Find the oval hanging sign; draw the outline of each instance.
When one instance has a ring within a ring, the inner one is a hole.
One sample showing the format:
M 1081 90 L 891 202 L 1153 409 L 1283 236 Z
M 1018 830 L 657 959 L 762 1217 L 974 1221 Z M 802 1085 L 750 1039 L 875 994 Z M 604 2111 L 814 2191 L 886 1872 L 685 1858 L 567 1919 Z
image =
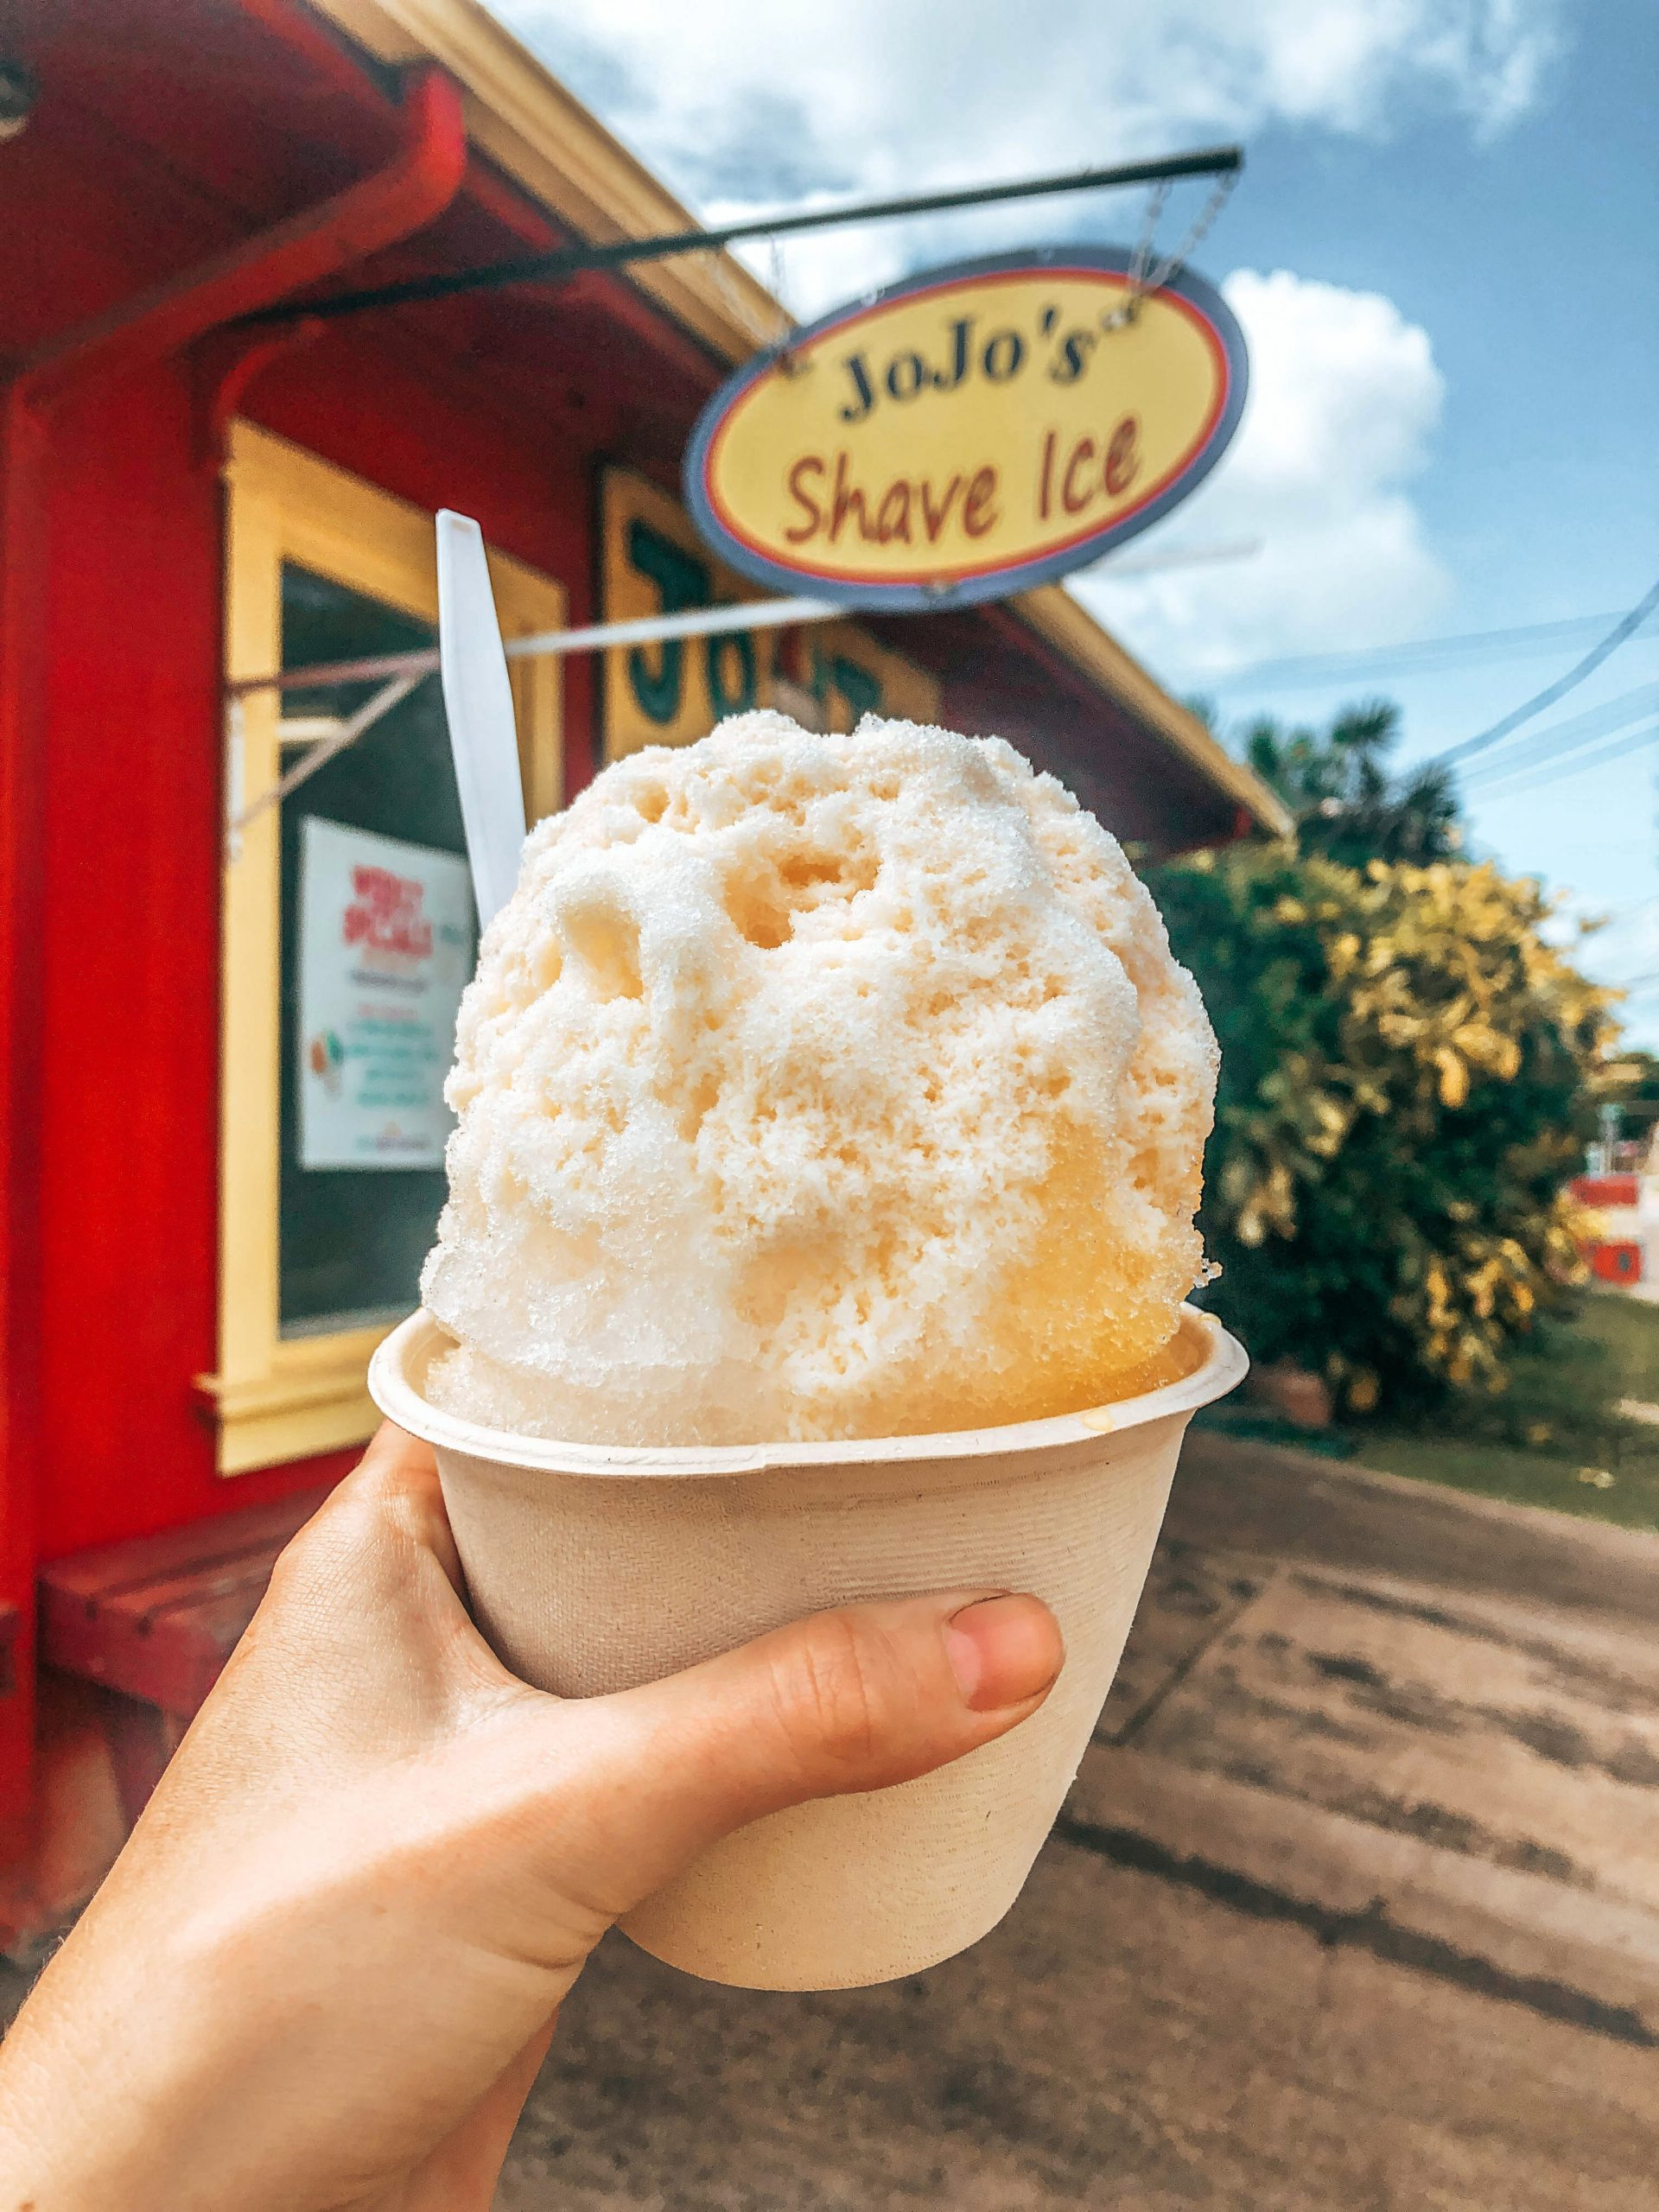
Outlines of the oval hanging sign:
M 1224 450 L 1239 423 L 1248 378 L 1243 334 L 1217 291 L 1185 270 L 1133 302 L 1128 255 L 1107 249 L 1059 248 L 963 263 L 915 276 L 828 316 L 737 371 L 702 410 L 685 459 L 685 499 L 703 537 L 724 560 L 760 582 L 887 611 L 961 604 L 1014 593 L 1091 562 L 1161 517 L 1197 486 Z

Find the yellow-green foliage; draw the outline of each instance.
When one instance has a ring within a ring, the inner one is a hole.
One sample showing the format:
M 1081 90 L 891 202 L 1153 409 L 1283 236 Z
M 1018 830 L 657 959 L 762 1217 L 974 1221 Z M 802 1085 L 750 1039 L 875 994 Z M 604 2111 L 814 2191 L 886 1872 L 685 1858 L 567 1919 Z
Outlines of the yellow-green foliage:
M 1502 1389 L 1506 1345 L 1577 1280 L 1573 1211 L 1560 1187 L 1579 1165 L 1616 1033 L 1609 994 L 1590 984 L 1541 933 L 1550 910 L 1536 883 L 1467 863 L 1337 865 L 1284 846 L 1237 848 L 1169 866 L 1155 884 L 1178 954 L 1196 972 L 1223 1045 L 1217 1128 L 1207 1163 L 1206 1236 L 1224 1272 L 1211 1299 L 1259 1356 L 1322 1368 L 1355 1410 L 1445 1391 Z

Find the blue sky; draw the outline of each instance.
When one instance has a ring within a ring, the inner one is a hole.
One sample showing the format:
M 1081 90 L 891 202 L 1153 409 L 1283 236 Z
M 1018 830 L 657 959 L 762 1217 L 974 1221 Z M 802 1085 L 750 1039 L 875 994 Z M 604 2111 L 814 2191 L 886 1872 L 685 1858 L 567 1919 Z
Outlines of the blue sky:
M 495 0 L 498 12 L 703 216 L 1019 175 L 1237 137 L 1247 146 L 1247 174 L 1194 263 L 1226 287 L 1252 343 L 1253 405 L 1234 450 L 1194 499 L 1135 544 L 1135 555 L 1257 540 L 1250 556 L 1114 581 L 1109 563 L 1073 581 L 1081 596 L 1175 690 L 1213 698 L 1225 727 L 1263 710 L 1318 721 L 1350 698 L 1387 693 L 1406 710 L 1405 760 L 1472 735 L 1567 670 L 1593 642 L 1596 626 L 1502 652 L 1412 658 L 1413 641 L 1621 612 L 1659 579 L 1659 13 L 1648 0 Z M 1567 912 L 1616 915 L 1580 957 L 1608 980 L 1652 976 L 1626 1013 L 1631 1036 L 1659 1046 L 1659 737 L 1601 766 L 1542 782 L 1542 766 L 1468 783 L 1474 842 L 1567 896 Z M 1117 195 L 834 234 L 754 262 L 804 315 L 906 270 L 978 250 L 1065 238 L 1133 238 L 1140 198 Z M 1659 619 L 1513 743 L 1659 683 Z M 1360 673 L 1262 664 L 1383 647 Z M 1659 718 L 1637 699 L 1607 719 L 1609 747 Z M 1165 214 L 1165 237 L 1179 235 L 1205 189 L 1185 185 Z
M 1526 114 L 1486 141 L 1449 118 L 1414 119 L 1378 141 L 1305 130 L 1264 133 L 1250 145 L 1250 170 L 1215 242 L 1230 258 L 1382 293 L 1428 335 L 1446 386 L 1444 410 L 1411 494 L 1452 588 L 1419 635 L 1479 632 L 1630 607 L 1659 574 L 1659 12 L 1643 0 L 1562 11 L 1563 49 Z M 1621 912 L 1618 923 L 1583 949 L 1586 966 L 1610 977 L 1652 974 L 1655 988 L 1628 1007 L 1630 1032 L 1659 1046 L 1659 738 L 1598 766 L 1527 785 L 1517 770 L 1512 797 L 1497 773 L 1467 785 L 1473 831 L 1509 865 L 1577 894 L 1584 910 Z M 1406 757 L 1431 753 L 1484 728 L 1572 665 L 1592 642 L 1591 635 L 1408 676 L 1379 662 L 1376 687 L 1399 699 L 1407 714 Z M 1659 683 L 1659 620 L 1561 702 L 1517 732 L 1510 746 L 1604 702 Z M 1215 693 L 1221 706 L 1318 718 L 1358 687 L 1227 683 Z M 1624 734 L 1659 721 L 1652 706 Z M 1616 731 L 1585 753 L 1621 743 Z

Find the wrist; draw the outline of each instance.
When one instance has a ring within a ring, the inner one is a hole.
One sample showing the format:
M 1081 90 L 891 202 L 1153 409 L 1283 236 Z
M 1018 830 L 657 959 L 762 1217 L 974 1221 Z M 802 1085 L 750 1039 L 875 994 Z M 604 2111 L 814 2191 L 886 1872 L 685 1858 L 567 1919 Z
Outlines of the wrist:
M 244 2018 L 231 2034 L 200 2003 L 204 1990 L 236 1986 L 223 1968 L 151 1957 L 123 1972 L 79 1953 L 73 1941 L 27 2004 L 0 2052 L 0 2212 L 180 2212 L 235 2203 L 238 2212 L 290 2212 L 281 2196 L 281 2177 L 262 2166 L 251 2190 L 224 2162 L 226 2109 L 238 2114 L 238 2150 L 250 2147 L 253 2101 L 238 2075 L 235 2046 L 247 2033 Z

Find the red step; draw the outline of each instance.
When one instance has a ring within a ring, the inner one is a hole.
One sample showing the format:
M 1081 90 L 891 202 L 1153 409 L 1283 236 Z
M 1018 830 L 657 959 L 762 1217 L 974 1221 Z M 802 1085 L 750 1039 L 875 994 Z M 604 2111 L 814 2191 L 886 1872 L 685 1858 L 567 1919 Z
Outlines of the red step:
M 327 1495 L 326 1488 L 189 1525 L 184 1528 L 74 1554 L 48 1565 L 41 1574 L 41 1655 L 46 1664 L 188 1718 L 199 1708 L 258 1605 L 277 1554 Z

